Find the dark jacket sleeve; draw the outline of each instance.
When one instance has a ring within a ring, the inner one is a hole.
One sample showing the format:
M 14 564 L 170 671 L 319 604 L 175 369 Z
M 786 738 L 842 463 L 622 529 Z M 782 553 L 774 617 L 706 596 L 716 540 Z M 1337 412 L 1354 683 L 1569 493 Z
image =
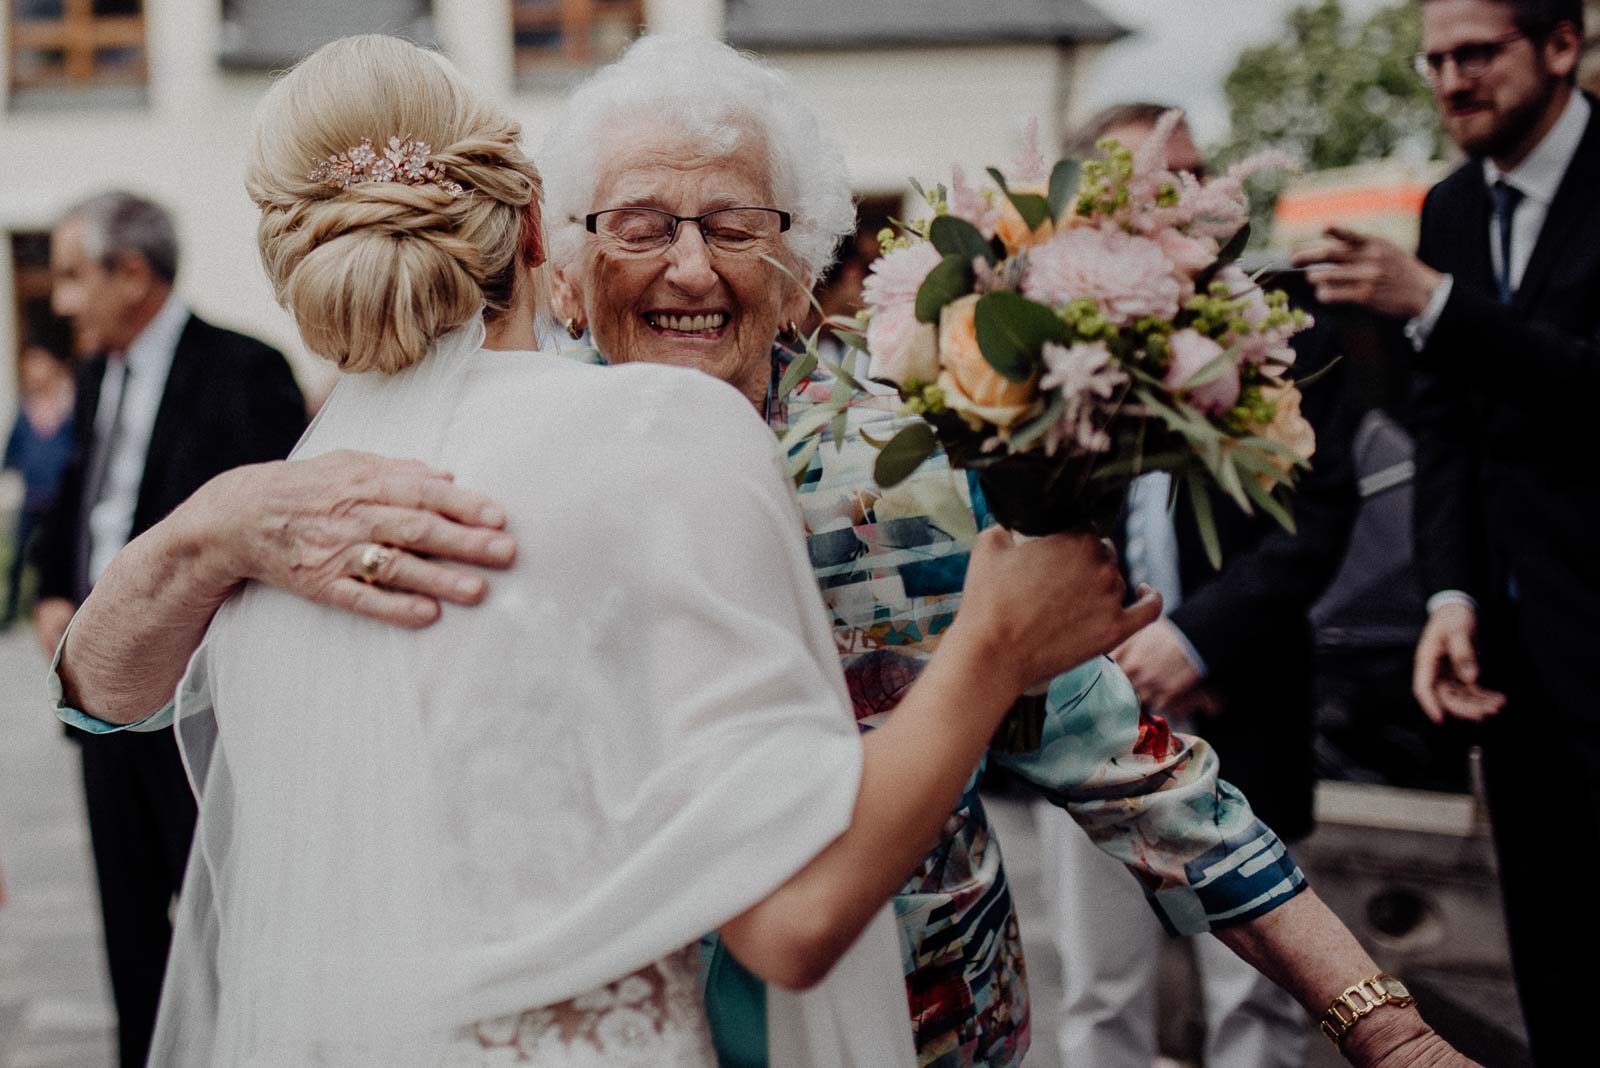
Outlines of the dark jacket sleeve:
M 1458 328 L 1462 310 L 1478 300 L 1464 285 L 1455 284 L 1443 315 L 1430 336 L 1414 372 L 1406 424 L 1414 440 L 1414 557 L 1423 589 L 1429 595 L 1445 590 L 1458 590 L 1478 596 L 1478 576 L 1482 574 L 1482 550 L 1476 533 L 1481 525 L 1473 521 L 1475 503 L 1480 500 L 1477 420 L 1473 416 L 1466 375 L 1440 373 L 1445 343 L 1460 353 L 1478 352 L 1478 341 L 1466 345 L 1439 332 Z M 1450 225 L 1448 214 L 1439 206 L 1437 189 L 1424 201 L 1418 257 L 1438 270 L 1437 250 L 1431 236 L 1438 225 Z M 1457 326 L 1449 324 L 1454 306 Z
M 1346 396 L 1341 368 L 1306 387 L 1301 408 L 1318 435 L 1315 455 L 1292 500 L 1297 532 L 1290 533 L 1268 518 L 1259 539 L 1227 557 L 1222 572 L 1188 597 L 1168 616 L 1194 646 L 1212 676 L 1237 674 L 1286 630 L 1304 629 L 1307 609 L 1332 579 L 1343 556 L 1358 502 L 1351 454 L 1355 409 Z M 1338 333 L 1330 316 L 1298 340 L 1300 376 L 1307 377 L 1337 358 Z
M 1600 335 L 1574 336 L 1547 322 L 1521 319 L 1513 309 L 1467 287 L 1455 285 L 1419 359 L 1428 371 L 1495 394 L 1504 401 L 1548 411 L 1555 397 L 1593 397 L 1600 389 Z M 1507 373 L 1506 354 L 1515 354 L 1516 373 Z
M 283 354 L 265 345 L 251 340 L 242 346 L 235 363 L 236 387 L 225 394 L 232 409 L 228 423 L 235 428 L 228 467 L 286 458 L 306 428 L 307 417 L 303 395 Z

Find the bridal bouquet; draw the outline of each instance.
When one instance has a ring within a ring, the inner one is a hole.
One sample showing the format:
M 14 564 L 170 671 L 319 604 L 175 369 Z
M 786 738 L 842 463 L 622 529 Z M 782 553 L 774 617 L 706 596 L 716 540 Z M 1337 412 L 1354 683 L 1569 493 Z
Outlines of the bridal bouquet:
M 1301 413 L 1289 339 L 1310 322 L 1280 291 L 1265 290 L 1235 263 L 1249 236 L 1245 177 L 1282 160 L 1259 156 L 1208 182 L 1166 169 L 1163 146 L 1179 116 L 1164 117 L 1137 152 L 1109 139 L 1099 143 L 1100 158 L 1047 165 L 1033 143 L 1008 174 L 990 167 L 987 182 L 970 184 L 958 169 L 950 185 L 918 190 L 932 209 L 931 217 L 879 236 L 884 248 L 864 287 L 865 310 L 852 326 L 870 356 L 868 377 L 897 387 L 903 412 L 916 418 L 883 443 L 874 471 L 880 486 L 894 486 L 942 447 L 952 467 L 976 469 L 987 503 L 1000 525 L 1029 536 L 1083 528 L 1109 533 L 1132 480 L 1144 472 L 1171 471 L 1175 490 L 1189 493 L 1212 566 L 1221 566 L 1213 500 L 1218 493 L 1249 513 L 1258 508 L 1292 530 L 1288 494 L 1313 451 L 1315 435 Z M 1021 702 L 996 739 L 1003 748 L 1032 748 L 1042 725 L 1042 702 Z
M 920 417 L 884 444 L 874 472 L 880 485 L 894 485 L 942 446 L 953 467 L 976 469 L 991 510 L 1002 526 L 1032 536 L 1111 523 L 1133 478 L 1164 469 L 1191 495 L 1210 561 L 1221 564 L 1212 500 L 1219 491 L 1249 513 L 1258 507 L 1292 530 L 1286 497 L 1315 443 L 1289 372 L 1295 357 L 1288 340 L 1310 322 L 1280 291 L 1265 290 L 1235 263 L 1249 236 L 1245 177 L 1280 160 L 1258 156 L 1210 182 L 1166 170 L 1163 147 L 1179 114 L 1164 117 L 1137 153 L 1108 138 L 1099 158 L 1047 165 L 1032 145 L 1009 174 L 990 168 L 989 182 L 970 186 L 958 168 L 950 186 L 921 191 L 932 217 L 881 236 L 885 252 L 871 267 L 859 330 L 870 356 L 869 377 L 897 386 L 904 411 Z

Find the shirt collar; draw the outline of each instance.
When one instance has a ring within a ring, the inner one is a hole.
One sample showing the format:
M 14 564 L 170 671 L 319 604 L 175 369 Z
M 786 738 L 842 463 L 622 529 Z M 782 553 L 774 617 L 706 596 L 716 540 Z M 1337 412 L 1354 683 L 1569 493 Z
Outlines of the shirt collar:
M 1502 172 L 1491 160 L 1484 159 L 1484 179 L 1489 186 L 1502 179 L 1529 198 L 1547 206 L 1553 201 L 1570 163 L 1576 154 L 1589 122 L 1591 106 L 1583 93 L 1574 91 L 1560 117 L 1544 138 L 1522 162 L 1510 170 Z
M 170 365 L 181 334 L 191 313 L 187 306 L 174 291 L 168 298 L 156 315 L 130 344 L 124 355 L 129 369 L 141 375 L 151 370 L 162 370 Z

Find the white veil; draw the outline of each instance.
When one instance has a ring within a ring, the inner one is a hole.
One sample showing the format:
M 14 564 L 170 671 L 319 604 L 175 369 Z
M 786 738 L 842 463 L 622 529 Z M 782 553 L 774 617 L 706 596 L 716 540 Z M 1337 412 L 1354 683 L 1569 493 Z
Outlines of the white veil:
M 177 734 L 201 807 L 151 1062 L 165 1066 L 435 1064 L 452 1031 L 465 1024 L 575 997 L 657 960 L 750 907 L 808 861 L 848 825 L 860 774 L 860 744 L 787 487 L 765 428 L 735 391 L 699 374 L 652 366 L 595 368 L 540 354 L 483 352 L 481 323 L 445 337 L 424 362 L 396 376 L 354 375 L 341 383 L 296 455 L 355 448 L 435 462 L 505 504 L 520 545 L 518 565 L 493 579 L 491 599 L 420 632 L 404 632 L 250 585 L 221 609 L 179 689 Z M 898 944 L 886 908 L 828 980 L 806 995 L 770 995 L 773 1064 L 890 1066 L 913 1063 Z

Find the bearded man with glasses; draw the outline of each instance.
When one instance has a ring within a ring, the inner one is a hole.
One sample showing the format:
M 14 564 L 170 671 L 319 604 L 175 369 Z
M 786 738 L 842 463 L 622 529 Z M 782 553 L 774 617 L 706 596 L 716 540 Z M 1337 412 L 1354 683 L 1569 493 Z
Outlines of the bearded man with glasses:
M 1430 719 L 1478 722 L 1517 986 L 1537 1063 L 1557 1064 L 1586 1044 L 1588 1000 L 1555 965 L 1600 957 L 1600 932 L 1562 907 L 1565 892 L 1588 885 L 1596 867 L 1590 843 L 1600 835 L 1600 666 L 1593 647 L 1600 634 L 1600 558 L 1592 544 L 1600 519 L 1600 481 L 1594 476 L 1591 401 L 1600 389 L 1600 120 L 1595 99 L 1575 87 L 1583 36 L 1582 0 L 1424 0 L 1420 72 L 1433 89 L 1449 136 L 1471 158 L 1426 197 L 1416 257 L 1383 240 L 1334 229 L 1327 244 L 1298 255 L 1322 301 L 1359 304 L 1402 320 L 1416 357 L 1413 428 L 1417 438 L 1416 525 L 1419 570 L 1429 594 L 1429 618 L 1416 653 L 1413 693 Z

